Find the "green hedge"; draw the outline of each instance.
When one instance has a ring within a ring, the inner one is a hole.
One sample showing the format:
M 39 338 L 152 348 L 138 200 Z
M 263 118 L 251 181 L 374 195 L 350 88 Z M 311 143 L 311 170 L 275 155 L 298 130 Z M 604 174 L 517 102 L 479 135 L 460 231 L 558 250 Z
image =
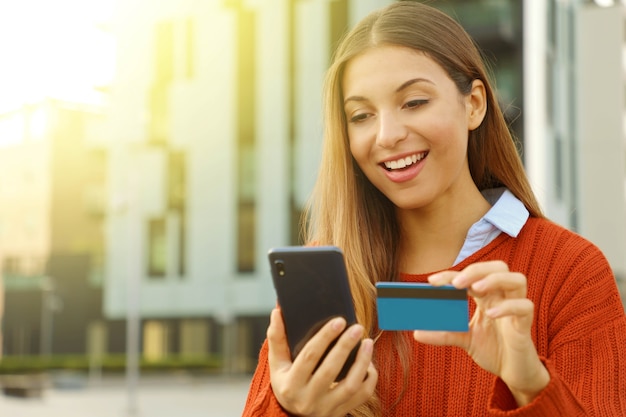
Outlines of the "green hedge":
M 37 373 L 46 371 L 57 370 L 87 371 L 90 366 L 89 357 L 84 355 L 52 355 L 48 356 L 5 356 L 0 359 L 0 374 L 27 373 Z M 221 359 L 217 356 L 203 356 L 193 357 L 171 356 L 158 361 L 141 359 L 140 364 L 141 369 L 145 371 L 180 370 L 215 371 L 221 369 Z M 126 355 L 107 355 L 102 358 L 98 367 L 104 371 L 110 371 L 117 372 L 126 370 Z

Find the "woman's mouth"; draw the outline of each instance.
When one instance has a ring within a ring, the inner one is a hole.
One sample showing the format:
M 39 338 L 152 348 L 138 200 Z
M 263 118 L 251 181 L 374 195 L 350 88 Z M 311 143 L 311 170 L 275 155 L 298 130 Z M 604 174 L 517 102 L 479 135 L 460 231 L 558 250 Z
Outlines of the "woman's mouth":
M 425 151 L 394 160 L 390 161 L 386 161 L 381 164 L 388 172 L 402 170 L 424 159 L 428 155 L 428 151 Z

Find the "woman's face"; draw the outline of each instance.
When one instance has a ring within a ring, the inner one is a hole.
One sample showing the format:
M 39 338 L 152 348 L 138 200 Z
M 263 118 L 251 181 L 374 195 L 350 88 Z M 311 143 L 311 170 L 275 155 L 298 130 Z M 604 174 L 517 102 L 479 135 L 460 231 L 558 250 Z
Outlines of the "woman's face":
M 350 60 L 346 65 L 342 81 L 345 114 L 347 121 L 350 150 L 358 165 L 371 182 L 399 208 L 408 209 L 423 208 L 446 196 L 453 196 L 458 187 L 465 187 L 472 181 L 466 157 L 469 132 L 479 126 L 484 114 L 485 100 L 484 85 L 479 81 L 474 81 L 472 92 L 467 96 L 461 95 L 453 82 L 442 68 L 433 60 L 424 54 L 408 48 L 393 46 L 383 46 L 370 49 Z

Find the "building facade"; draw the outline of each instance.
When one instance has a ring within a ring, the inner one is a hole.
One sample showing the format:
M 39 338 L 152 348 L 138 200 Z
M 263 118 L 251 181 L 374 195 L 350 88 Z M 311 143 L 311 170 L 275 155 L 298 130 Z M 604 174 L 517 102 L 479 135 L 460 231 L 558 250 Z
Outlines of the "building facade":
M 104 150 L 100 145 L 103 120 L 101 109 L 54 100 L 45 100 L 39 103 L 31 104 L 0 116 L 1 145 L 0 158 L 3 174 L 0 189 L 0 246 L 4 287 L 3 350 L 8 355 L 30 355 L 85 352 L 90 329 L 103 319 L 101 305 L 104 252 L 104 228 L 106 175 Z
M 526 1 L 524 17 L 527 22 L 524 33 L 527 44 L 524 55 L 525 96 L 532 98 L 525 107 L 525 163 L 533 187 L 548 216 L 557 222 L 583 235 L 599 246 L 605 254 L 622 284 L 626 279 L 626 240 L 625 177 L 624 83 L 626 67 L 624 63 L 624 5 L 618 2 L 567 0 Z
M 135 1 L 122 4 L 116 26 L 119 51 L 118 69 L 111 96 L 111 198 L 123 202 L 123 208 L 108 217 L 107 277 L 104 293 L 105 315 L 121 319 L 134 307 L 144 319 L 143 349 L 163 353 L 185 353 L 185 346 L 172 344 L 167 334 L 184 332 L 188 325 L 199 350 L 233 353 L 234 360 L 226 359 L 232 369 L 249 369 L 264 336 L 269 311 L 275 304 L 266 255 L 270 247 L 299 243 L 299 215 L 314 181 L 320 149 L 321 131 L 321 84 L 333 47 L 347 27 L 376 3 L 359 1 L 351 9 L 347 1 L 266 1 L 160 2 Z

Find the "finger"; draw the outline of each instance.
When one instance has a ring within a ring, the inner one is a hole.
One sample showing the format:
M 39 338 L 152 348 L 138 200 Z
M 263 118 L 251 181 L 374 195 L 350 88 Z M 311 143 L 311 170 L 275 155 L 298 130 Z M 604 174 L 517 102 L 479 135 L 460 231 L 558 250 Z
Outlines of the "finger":
M 268 349 L 268 361 L 271 370 L 285 369 L 290 367 L 292 365 L 291 356 L 280 309 L 276 308 L 272 310 L 270 317 L 270 324 L 267 331 Z
M 372 362 L 370 362 L 366 374 L 366 378 L 363 382 L 364 388 L 364 398 L 359 399 L 359 404 L 364 402 L 373 395 L 377 385 L 378 377 L 378 373 L 375 367 Z
M 488 275 L 478 281 L 474 282 L 470 287 L 470 295 L 474 297 L 481 297 L 497 291 L 503 291 L 510 297 L 521 298 L 525 298 L 527 291 L 527 279 L 523 274 L 515 272 L 496 272 Z
M 527 322 L 532 322 L 532 319 L 534 311 L 534 304 L 530 299 L 524 298 L 518 299 L 507 299 L 488 309 L 485 313 L 489 318 L 495 319 L 512 316 L 518 317 L 523 319 Z
M 509 271 L 508 265 L 502 261 L 498 260 L 493 261 L 488 261 L 471 264 L 458 274 L 454 278 L 451 282 L 451 284 L 458 288 L 468 288 L 475 282 L 490 274 L 494 273 L 507 272 Z
M 346 330 L 341 336 L 325 358 L 320 366 L 315 372 L 312 382 L 318 384 L 322 387 L 327 387 L 329 383 L 333 382 L 337 377 L 349 356 L 352 351 L 362 339 L 364 330 L 363 326 L 356 324 Z M 365 362 L 363 367 L 367 368 L 367 362 Z
M 348 409 L 352 409 L 368 400 L 374 393 L 378 379 L 378 373 L 371 361 L 367 361 L 367 366 L 364 371 L 360 369 L 358 373 L 351 371 L 347 377 L 337 385 L 331 395 L 338 403 L 346 404 Z M 368 343 L 373 351 L 373 342 L 370 338 L 363 341 L 360 353 L 365 349 L 368 349 Z M 368 355 L 371 357 L 371 351 Z
M 322 356 L 326 351 L 328 347 L 341 333 L 345 329 L 346 323 L 345 319 L 341 317 L 336 317 L 331 320 L 322 327 L 304 346 L 294 361 L 294 366 L 301 372 L 307 375 L 312 375 Z
M 341 386 L 350 389 L 350 387 L 359 387 L 368 376 L 368 370 L 371 364 L 373 349 L 373 339 L 364 339 L 361 343 L 354 362 L 344 380 L 340 382 Z
M 457 346 L 466 349 L 469 342 L 469 333 L 465 332 L 432 331 L 415 330 L 413 334 L 414 339 L 419 342 L 431 345 L 442 346 Z
M 436 286 L 450 285 L 455 277 L 461 273 L 457 271 L 444 271 L 428 276 L 428 280 L 431 285 Z

